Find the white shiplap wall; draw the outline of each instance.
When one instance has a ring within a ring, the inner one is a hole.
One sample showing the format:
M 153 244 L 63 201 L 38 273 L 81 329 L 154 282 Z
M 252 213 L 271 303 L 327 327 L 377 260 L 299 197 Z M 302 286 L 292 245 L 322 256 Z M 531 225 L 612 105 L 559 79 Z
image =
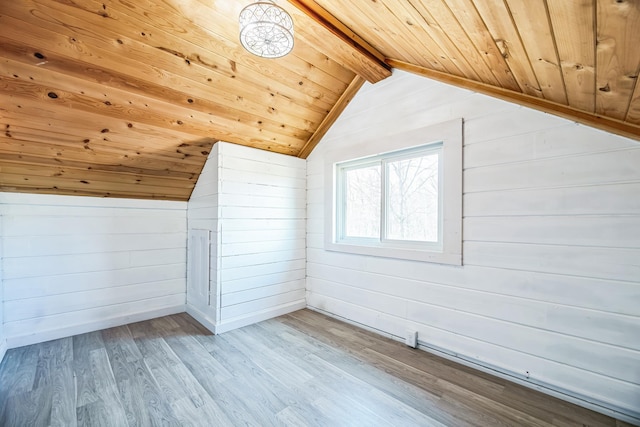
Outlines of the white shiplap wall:
M 218 162 L 220 142 L 213 146 L 210 154 L 203 168 L 189 200 L 187 213 L 189 230 L 198 229 L 210 231 L 209 285 L 210 296 L 208 301 L 201 301 L 201 296 L 193 295 L 187 289 L 187 311 L 210 329 L 215 330 L 216 325 L 219 321 L 219 274 L 218 250 L 219 244 L 219 207 L 218 203 L 219 193 L 219 181 Z M 194 262 L 194 257 L 191 254 L 189 262 Z
M 307 305 L 399 337 L 415 329 L 421 342 L 529 381 L 555 388 L 640 418 L 640 166 L 640 143 L 549 115 L 394 70 L 394 76 L 378 84 L 364 87 L 308 159 Z M 393 134 L 461 117 L 464 121 L 464 158 L 463 267 L 344 254 L 324 250 L 325 154 L 366 144 L 369 138 L 389 135 L 389 149 L 394 149 Z
M 9 348 L 183 311 L 185 302 L 186 222 L 186 202 L 174 202 L 0 193 L 3 214 L 2 243 L 2 274 L 4 290 L 4 328 Z
M 2 269 L 2 264 L 3 254 L 2 250 L 3 232 L 2 234 L 3 229 L 4 215 L 3 206 L 4 205 L 0 204 L 0 362 L 2 361 L 7 349 L 6 335 L 4 331 L 4 287 Z
M 195 188 L 189 203 L 189 228 L 202 228 L 211 230 L 211 258 L 210 290 L 218 305 L 209 309 L 204 320 L 219 333 L 305 307 L 306 162 L 300 159 L 223 142 L 215 145 Z
M 221 332 L 306 307 L 305 290 L 306 162 L 301 159 L 227 143 L 221 143 L 219 161 L 220 186 L 219 207 L 220 234 L 219 238 L 220 286 L 220 323 L 217 330 Z

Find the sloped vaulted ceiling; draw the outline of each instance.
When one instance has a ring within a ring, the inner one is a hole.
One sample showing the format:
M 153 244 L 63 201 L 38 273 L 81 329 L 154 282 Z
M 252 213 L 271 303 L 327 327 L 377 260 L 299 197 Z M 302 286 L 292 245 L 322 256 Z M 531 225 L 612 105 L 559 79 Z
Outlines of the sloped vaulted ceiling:
M 251 0 L 19 0 L 0 3 L 0 190 L 25 192 L 187 200 L 211 147 L 218 139 L 305 158 L 366 79 L 374 84 L 390 75 L 392 66 L 520 103 L 638 139 L 640 135 L 640 85 L 636 85 L 640 63 L 640 0 L 377 0 L 346 2 L 335 0 L 294 0 L 278 2 L 294 16 L 296 39 L 293 53 L 278 60 L 260 59 L 244 51 L 238 40 L 237 14 Z

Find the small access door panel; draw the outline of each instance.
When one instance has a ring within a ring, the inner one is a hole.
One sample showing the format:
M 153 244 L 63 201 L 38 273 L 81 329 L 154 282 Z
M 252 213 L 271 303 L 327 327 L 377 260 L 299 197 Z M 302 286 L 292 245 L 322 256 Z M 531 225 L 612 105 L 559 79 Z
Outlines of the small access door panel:
M 189 242 L 187 261 L 188 265 L 187 286 L 187 303 L 203 311 L 208 311 L 210 295 L 210 231 L 203 229 L 190 229 L 188 238 Z

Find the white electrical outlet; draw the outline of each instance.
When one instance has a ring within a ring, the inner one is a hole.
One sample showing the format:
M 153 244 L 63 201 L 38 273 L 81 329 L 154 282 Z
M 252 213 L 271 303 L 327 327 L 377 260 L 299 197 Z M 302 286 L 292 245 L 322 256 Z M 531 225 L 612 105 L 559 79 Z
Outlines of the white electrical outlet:
M 418 332 L 416 331 L 407 331 L 406 340 L 406 345 L 413 348 L 417 348 L 417 344 Z

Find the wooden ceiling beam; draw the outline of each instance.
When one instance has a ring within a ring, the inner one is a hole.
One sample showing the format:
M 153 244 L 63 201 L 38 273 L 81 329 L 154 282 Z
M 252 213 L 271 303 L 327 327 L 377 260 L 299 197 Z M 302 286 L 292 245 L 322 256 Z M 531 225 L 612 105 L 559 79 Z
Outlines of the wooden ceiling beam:
M 321 51 L 336 54 L 341 57 L 334 58 L 355 73 L 372 83 L 383 80 L 391 75 L 391 70 L 385 61 L 385 56 L 359 36 L 331 14 L 312 0 L 287 0 L 293 5 L 319 25 L 327 30 L 342 42 L 338 48 L 333 40 L 320 36 L 315 39 L 313 44 L 326 44 L 326 46 L 317 46 Z M 304 38 L 304 33 L 311 29 L 305 27 L 301 32 Z M 345 52 L 344 46 L 349 47 Z
M 302 148 L 298 154 L 299 159 L 300 158 L 306 159 L 315 147 L 320 141 L 340 115 L 355 95 L 365 82 L 365 79 L 357 75 L 341 96 L 334 106 L 321 123 L 318 128 Z
M 562 117 L 566 119 L 640 141 L 640 126 L 596 114 L 583 111 L 573 107 L 521 93 L 497 87 L 425 68 L 394 59 L 388 59 L 387 63 L 392 67 L 463 88 L 518 104 L 527 107 Z

